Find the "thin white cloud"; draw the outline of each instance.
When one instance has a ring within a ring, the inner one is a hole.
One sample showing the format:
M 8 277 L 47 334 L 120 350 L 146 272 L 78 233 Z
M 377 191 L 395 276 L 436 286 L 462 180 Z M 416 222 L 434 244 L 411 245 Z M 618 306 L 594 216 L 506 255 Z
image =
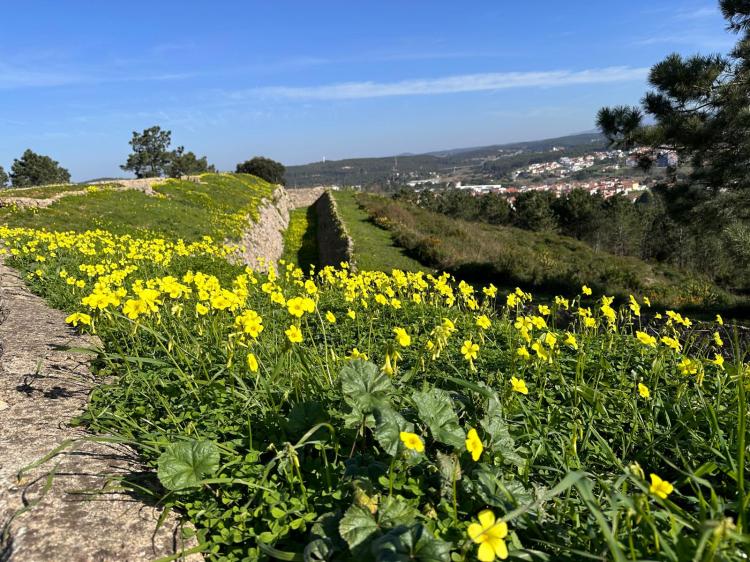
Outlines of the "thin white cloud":
M 0 90 L 5 90 L 67 86 L 85 84 L 97 84 L 140 81 L 151 82 L 185 80 L 196 76 L 194 72 L 178 73 L 146 74 L 135 73 L 125 74 L 116 74 L 96 69 L 83 72 L 73 69 L 60 67 L 54 68 L 44 68 L 40 70 L 30 70 L 20 65 L 0 61 Z
M 501 90 L 515 88 L 544 87 L 556 87 L 572 85 L 596 84 L 644 80 L 650 69 L 619 66 L 578 71 L 563 70 L 534 72 L 511 72 L 458 75 L 439 78 L 415 79 L 392 82 L 349 82 L 324 85 L 295 87 L 287 86 L 265 87 L 231 94 L 231 98 L 242 99 L 254 95 L 292 99 L 334 100 L 371 98 L 397 96 L 430 95 Z
M 711 18 L 716 16 L 720 16 L 720 12 L 716 5 L 711 5 L 688 10 L 684 10 L 678 11 L 676 15 L 677 19 L 688 20 L 693 20 L 707 18 Z

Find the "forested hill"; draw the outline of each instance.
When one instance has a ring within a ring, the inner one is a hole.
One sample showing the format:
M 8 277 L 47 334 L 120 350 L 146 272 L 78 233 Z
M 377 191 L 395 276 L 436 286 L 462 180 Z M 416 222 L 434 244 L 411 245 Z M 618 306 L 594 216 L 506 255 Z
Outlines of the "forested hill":
M 452 149 L 416 155 L 411 154 L 372 158 L 357 158 L 321 161 L 303 165 L 287 167 L 285 176 L 288 187 L 318 185 L 384 185 L 394 178 L 407 179 L 415 176 L 424 177 L 431 173 L 450 174 L 463 171 L 467 174 L 489 168 L 499 175 L 511 169 L 534 162 L 559 158 L 562 152 L 574 155 L 604 148 L 607 142 L 600 133 L 584 133 L 570 136 L 533 141 L 478 147 Z

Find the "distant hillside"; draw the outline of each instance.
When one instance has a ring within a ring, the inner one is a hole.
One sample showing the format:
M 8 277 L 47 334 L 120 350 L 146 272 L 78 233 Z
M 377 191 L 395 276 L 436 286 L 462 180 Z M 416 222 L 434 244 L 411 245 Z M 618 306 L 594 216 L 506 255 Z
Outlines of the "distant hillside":
M 353 185 L 386 187 L 401 184 L 410 179 L 428 177 L 432 174 L 447 175 L 453 178 L 465 180 L 478 175 L 498 179 L 514 168 L 532 163 L 552 160 L 560 157 L 562 153 L 576 155 L 605 148 L 607 142 L 600 133 L 584 133 L 570 136 L 542 140 L 477 147 L 459 148 L 415 155 L 410 154 L 375 158 L 357 158 L 320 162 L 287 167 L 286 176 L 287 185 L 293 188 L 315 185 Z

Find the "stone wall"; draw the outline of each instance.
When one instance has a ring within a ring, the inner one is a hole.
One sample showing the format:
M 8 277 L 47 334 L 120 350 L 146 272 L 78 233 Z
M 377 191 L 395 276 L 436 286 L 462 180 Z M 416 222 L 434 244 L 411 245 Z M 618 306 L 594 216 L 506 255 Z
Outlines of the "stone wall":
M 278 261 L 284 252 L 283 235 L 289 224 L 290 201 L 287 192 L 282 186 L 278 186 L 270 199 L 263 199 L 258 209 L 259 213 L 258 220 L 251 225 L 245 232 L 238 243 L 239 249 L 238 260 L 259 271 L 268 271 L 269 265 Z
M 294 209 L 302 207 L 308 207 L 312 205 L 325 193 L 326 189 L 325 187 L 315 187 L 311 188 L 287 188 L 287 192 L 290 200 L 290 208 Z
M 315 201 L 315 207 L 318 220 L 318 229 L 317 233 L 320 265 L 322 267 L 329 265 L 336 266 L 343 262 L 349 263 L 351 268 L 355 268 L 353 242 L 347 231 L 338 211 L 335 200 L 330 191 L 326 191 Z

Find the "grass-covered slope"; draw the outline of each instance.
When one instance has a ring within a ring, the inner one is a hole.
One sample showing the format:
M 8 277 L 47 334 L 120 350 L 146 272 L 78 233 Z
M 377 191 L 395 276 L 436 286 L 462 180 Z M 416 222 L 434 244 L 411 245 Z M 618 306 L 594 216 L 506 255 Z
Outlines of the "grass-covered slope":
M 374 224 L 371 219 L 369 214 L 361 208 L 357 201 L 357 193 L 349 191 L 333 192 L 339 212 L 347 230 L 353 241 L 354 246 L 355 262 L 360 270 L 383 271 L 389 272 L 394 269 L 406 271 L 430 271 L 430 268 L 409 256 L 395 241 L 391 232 Z
M 48 208 L 19 210 L 8 208 L 0 209 L 0 222 L 11 227 L 45 228 L 49 230 L 82 232 L 99 228 L 118 234 L 133 233 L 149 234 L 192 241 L 207 235 L 217 239 L 236 238 L 247 225 L 247 221 L 257 217 L 257 210 L 260 200 L 271 195 L 274 186 L 254 176 L 237 174 L 204 174 L 199 183 L 172 179 L 154 187 L 157 195 L 153 197 L 136 190 L 123 191 L 99 188 L 86 195 L 62 198 Z
M 285 263 L 290 263 L 300 268 L 304 271 L 309 271 L 311 266 L 318 264 L 318 245 L 317 230 L 318 224 L 315 206 L 296 208 L 290 212 L 290 220 L 289 225 L 284 235 L 284 251 L 282 257 Z
M 532 287 L 551 292 L 571 292 L 586 283 L 599 291 L 621 295 L 638 294 L 668 306 L 712 305 L 726 301 L 731 297 L 708 280 L 692 276 L 668 266 L 647 263 L 636 258 L 619 256 L 595 251 L 583 242 L 554 234 L 537 233 L 518 229 L 457 220 L 405 203 L 369 194 L 349 195 L 353 205 L 359 204 L 361 213 L 391 233 L 395 241 L 421 262 L 442 270 L 450 271 L 462 278 L 492 282 L 499 286 L 515 286 Z

